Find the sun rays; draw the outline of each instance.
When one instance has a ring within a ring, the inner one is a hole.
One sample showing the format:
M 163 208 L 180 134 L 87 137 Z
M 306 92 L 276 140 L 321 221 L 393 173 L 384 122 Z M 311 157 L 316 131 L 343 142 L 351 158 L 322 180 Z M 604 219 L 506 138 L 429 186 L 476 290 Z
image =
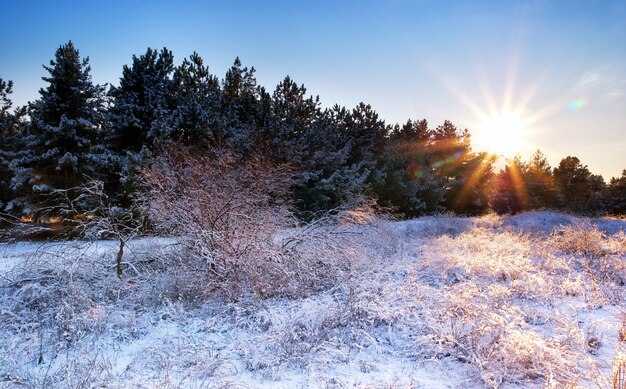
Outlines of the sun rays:
M 537 97 L 548 77 L 554 71 L 549 66 L 540 72 L 529 82 L 525 82 L 523 88 L 518 87 L 517 67 L 514 60 L 509 62 L 505 78 L 498 82 L 497 77 L 490 78 L 485 76 L 485 69 L 475 70 L 477 86 L 472 94 L 461 88 L 461 83 L 457 82 L 453 76 L 445 74 L 436 66 L 429 64 L 429 70 L 466 110 L 463 119 L 469 131 L 473 150 L 479 152 L 485 152 L 498 157 L 511 158 L 517 154 L 528 155 L 538 148 L 538 135 L 547 133 L 551 129 L 547 126 L 550 118 L 561 113 L 578 111 L 589 105 L 589 99 L 575 87 L 565 89 L 548 100 Z M 495 84 L 500 84 L 501 88 L 491 88 Z

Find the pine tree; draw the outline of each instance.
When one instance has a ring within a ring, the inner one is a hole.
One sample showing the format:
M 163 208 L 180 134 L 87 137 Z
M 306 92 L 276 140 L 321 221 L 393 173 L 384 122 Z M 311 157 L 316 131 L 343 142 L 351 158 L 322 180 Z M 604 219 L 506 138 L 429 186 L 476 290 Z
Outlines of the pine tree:
M 459 214 L 478 215 L 485 213 L 489 207 L 489 201 L 488 188 L 493 175 L 493 164 L 496 158 L 485 153 L 473 153 L 470 149 L 462 154 L 463 164 L 459 166 L 457 176 L 446 195 L 446 199 L 447 209 Z
M 603 199 L 605 196 L 605 191 L 607 187 L 606 183 L 604 179 L 601 175 L 591 174 L 589 179 L 591 190 L 591 197 L 589 202 L 587 206 L 587 211 L 600 211 L 604 210 L 605 205 Z
M 138 189 L 137 175 L 140 169 L 149 161 L 154 150 L 162 144 L 170 140 L 174 132 L 176 121 L 172 116 L 176 107 L 176 96 L 172 76 L 174 69 L 172 52 L 164 48 L 160 52 L 149 47 L 145 54 L 138 57 L 133 55 L 131 67 L 125 64 L 119 86 L 111 88 L 108 94 L 112 101 L 107 117 L 108 121 L 106 145 L 114 155 L 114 164 L 107 179 L 106 191 L 110 194 L 115 194 L 121 205 L 129 205 L 129 196 Z
M 432 130 L 428 146 L 433 170 L 442 180 L 445 195 L 444 200 L 446 209 L 463 214 L 480 214 L 487 210 L 488 204 L 487 186 L 492 174 L 493 159 L 483 153 L 477 154 L 472 152 L 470 145 L 470 136 L 468 130 L 458 130 L 451 122 L 446 120 L 443 124 Z
M 345 171 L 340 170 L 347 165 L 351 144 L 348 129 L 352 119 L 351 112 L 344 107 L 336 105 L 321 112 L 294 145 L 299 149 L 292 154 L 298 156 L 298 167 L 300 171 L 300 178 L 297 185 L 294 189 L 296 201 L 300 211 L 308 215 L 323 212 L 336 207 L 346 195 L 336 192 L 333 188 L 333 183 L 340 181 L 339 175 L 345 175 Z M 344 189 L 350 191 L 347 185 L 343 185 Z M 335 173 L 336 177 L 331 178 Z
M 593 194 L 592 187 L 592 175 L 585 164 L 584 166 L 577 157 L 567 156 L 561 160 L 558 167 L 554 169 L 554 175 L 561 202 L 566 208 L 576 211 L 583 211 L 588 209 Z
M 10 96 L 12 93 L 13 83 L 10 79 L 8 82 L 0 78 L 0 119 L 4 125 L 6 119 L 10 117 L 10 109 L 12 106 L 12 102 Z
M 614 214 L 626 215 L 626 169 L 623 169 L 621 177 L 615 177 L 611 179 L 607 187 L 604 201 L 607 211 Z
M 303 85 L 299 86 L 288 76 L 277 85 L 272 97 L 272 112 L 269 132 L 272 142 L 272 148 L 277 159 L 299 166 L 304 163 L 307 146 L 305 141 L 310 138 L 311 127 L 320 114 L 319 103 L 319 97 L 306 96 L 306 89 Z
M 413 217 L 442 210 L 441 206 L 444 198 L 443 181 L 434 171 L 431 166 L 432 159 L 429 147 L 429 141 L 431 134 L 426 120 L 415 121 L 409 120 L 402 126 L 396 125 L 388 130 L 389 137 L 385 145 L 384 150 L 378 157 L 378 168 L 380 176 L 373 186 L 381 205 L 393 209 L 407 217 Z
M 23 147 L 19 146 L 21 119 L 24 115 L 24 109 L 19 109 L 14 112 L 10 111 L 12 104 L 10 97 L 12 93 L 13 81 L 4 81 L 1 77 L 0 80 L 0 211 L 13 211 L 11 203 L 15 195 L 11 187 L 11 182 L 13 175 L 11 167 L 13 162 L 17 159 L 18 155 L 23 151 Z
M 104 109 L 103 100 L 104 87 L 92 84 L 88 57 L 81 59 L 78 51 L 71 41 L 57 49 L 54 60 L 50 60 L 50 66 L 43 66 L 50 75 L 42 79 L 49 85 L 39 90 L 40 98 L 29 105 L 28 112 L 31 121 L 28 129 L 27 148 L 30 153 L 16 162 L 18 166 L 13 186 L 22 196 L 22 200 L 27 212 L 48 203 L 51 192 L 57 189 L 69 189 L 81 185 L 85 176 L 97 177 L 101 161 L 95 148 L 99 141 Z
M 291 162 L 301 168 L 302 177 L 296 190 L 296 198 L 302 210 L 313 212 L 320 212 L 339 207 L 359 200 L 372 188 L 372 184 L 378 179 L 377 158 L 383 148 L 387 129 L 371 106 L 361 103 L 351 111 L 337 105 L 322 112 L 317 109 L 318 99 L 305 98 L 305 89 L 286 79 L 278 95 L 283 98 L 275 100 L 281 130 L 279 134 L 283 147 L 290 145 L 296 146 L 291 151 Z M 289 116 L 298 120 L 288 120 Z
M 365 104 L 361 102 L 352 110 L 352 118 L 350 131 L 351 145 L 350 155 L 347 164 L 354 165 L 361 162 L 369 165 L 373 168 L 376 161 L 376 157 L 382 150 L 385 140 L 387 129 L 384 121 L 380 120 L 378 115 L 369 104 Z
M 254 67 L 249 68 L 243 67 L 238 56 L 222 81 L 222 98 L 221 121 L 226 145 L 240 154 L 249 152 L 258 136 L 257 132 L 263 129 L 259 127 L 264 122 L 261 104 L 261 99 L 267 101 L 268 96 L 263 96 L 266 92 L 257 85 Z
M 558 205 L 557 200 L 558 196 L 552 169 L 546 158 L 540 150 L 536 150 L 528 162 L 522 166 L 522 171 L 523 179 L 528 196 L 529 208 L 535 209 L 542 208 L 551 208 Z
M 223 143 L 224 136 L 219 127 L 219 116 L 221 93 L 218 78 L 210 74 L 208 67 L 204 66 L 202 58 L 195 52 L 189 58 L 184 59 L 183 63 L 175 69 L 173 79 L 175 91 L 175 110 L 171 116 L 172 123 L 166 125 L 173 130 L 172 139 L 194 148 L 210 145 L 215 146 Z
M 145 54 L 138 57 L 133 55 L 131 67 L 125 64 L 119 86 L 111 88 L 109 92 L 113 105 L 109 111 L 110 132 L 108 142 L 111 149 L 119 154 L 123 154 L 128 151 L 134 153 L 140 152 L 145 145 L 149 150 L 170 135 L 171 130 L 169 126 L 165 128 L 161 125 L 173 122 L 169 117 L 175 107 L 173 82 L 171 77 L 174 70 L 173 57 L 172 52 L 164 48 L 159 52 L 149 47 Z
M 515 214 L 525 209 L 523 202 L 524 193 L 520 192 L 519 174 L 517 172 L 520 168 L 510 161 L 509 164 L 494 177 L 493 182 L 492 189 L 489 200 L 490 206 L 492 210 L 499 214 Z

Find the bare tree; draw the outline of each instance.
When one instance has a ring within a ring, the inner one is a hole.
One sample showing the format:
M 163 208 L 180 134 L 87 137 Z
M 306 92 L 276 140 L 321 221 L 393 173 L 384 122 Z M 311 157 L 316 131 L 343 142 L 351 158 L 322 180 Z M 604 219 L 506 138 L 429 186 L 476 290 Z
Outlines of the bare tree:
M 85 185 L 73 188 L 56 190 L 52 194 L 55 198 L 55 205 L 46 209 L 46 213 L 60 217 L 67 230 L 67 234 L 90 240 L 109 239 L 114 239 L 119 242 L 118 251 L 116 255 L 116 270 L 118 277 L 122 278 L 123 270 L 123 258 L 125 245 L 140 232 L 145 223 L 141 213 L 137 209 L 117 207 L 105 192 L 103 182 L 89 179 Z

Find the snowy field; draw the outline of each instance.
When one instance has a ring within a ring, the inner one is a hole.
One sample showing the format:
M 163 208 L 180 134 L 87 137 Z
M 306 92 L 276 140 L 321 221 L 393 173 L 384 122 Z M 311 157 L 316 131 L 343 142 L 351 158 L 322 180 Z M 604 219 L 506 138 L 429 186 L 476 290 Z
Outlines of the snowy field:
M 115 277 L 116 242 L 18 243 L 0 245 L 0 387 L 14 388 L 347 388 L 360 387 L 383 388 L 558 388 L 562 387 L 613 388 L 612 374 L 620 354 L 626 352 L 626 220 L 581 218 L 550 212 L 536 212 L 507 217 L 464 218 L 443 216 L 396 222 L 381 221 L 360 230 L 346 229 L 349 260 L 332 286 L 297 297 L 249 297 L 230 301 L 211 291 L 187 265 L 174 239 L 141 239 L 130 243 L 125 254 L 126 267 L 123 279 Z

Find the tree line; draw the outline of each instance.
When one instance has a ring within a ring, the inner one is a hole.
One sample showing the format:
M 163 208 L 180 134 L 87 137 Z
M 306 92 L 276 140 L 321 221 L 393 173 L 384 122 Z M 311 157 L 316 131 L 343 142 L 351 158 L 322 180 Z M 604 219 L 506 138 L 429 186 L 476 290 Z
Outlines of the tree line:
M 308 95 L 305 87 L 287 76 L 271 92 L 257 84 L 254 67 L 244 67 L 238 58 L 221 79 L 211 73 L 200 56 L 195 52 L 176 67 L 172 51 L 148 49 L 144 54 L 132 56 L 132 63 L 123 67 L 118 86 L 93 84 L 88 57 L 82 57 L 71 41 L 59 47 L 46 69 L 45 87 L 40 90 L 38 100 L 12 110 L 11 98 L 13 82 L 0 79 L 0 210 L 6 214 L 40 219 L 54 204 L 54 192 L 60 190 L 67 194 L 93 180 L 101 181 L 107 194 L 118 207 L 129 207 L 136 192 L 141 191 L 140 172 L 172 144 L 194 153 L 207 154 L 212 150 L 226 150 L 242 162 L 261 155 L 274 163 L 289 165 L 294 172 L 291 196 L 298 215 L 306 219 L 364 198 L 374 198 L 379 205 L 405 217 L 449 211 L 473 216 L 493 210 L 499 213 L 513 213 L 531 209 L 550 208 L 581 212 L 626 213 L 626 171 L 606 184 L 601 176 L 592 174 L 575 156 L 567 156 L 553 169 L 539 150 L 528 162 L 516 157 L 500 172 L 494 172 L 495 156 L 471 150 L 470 133 L 447 121 L 433 128 L 426 120 L 409 120 L 403 124 L 386 124 L 369 104 L 361 103 L 352 109 L 337 105 L 323 109 L 318 96 Z M 74 200 L 80 206 L 80 193 L 77 189 Z

